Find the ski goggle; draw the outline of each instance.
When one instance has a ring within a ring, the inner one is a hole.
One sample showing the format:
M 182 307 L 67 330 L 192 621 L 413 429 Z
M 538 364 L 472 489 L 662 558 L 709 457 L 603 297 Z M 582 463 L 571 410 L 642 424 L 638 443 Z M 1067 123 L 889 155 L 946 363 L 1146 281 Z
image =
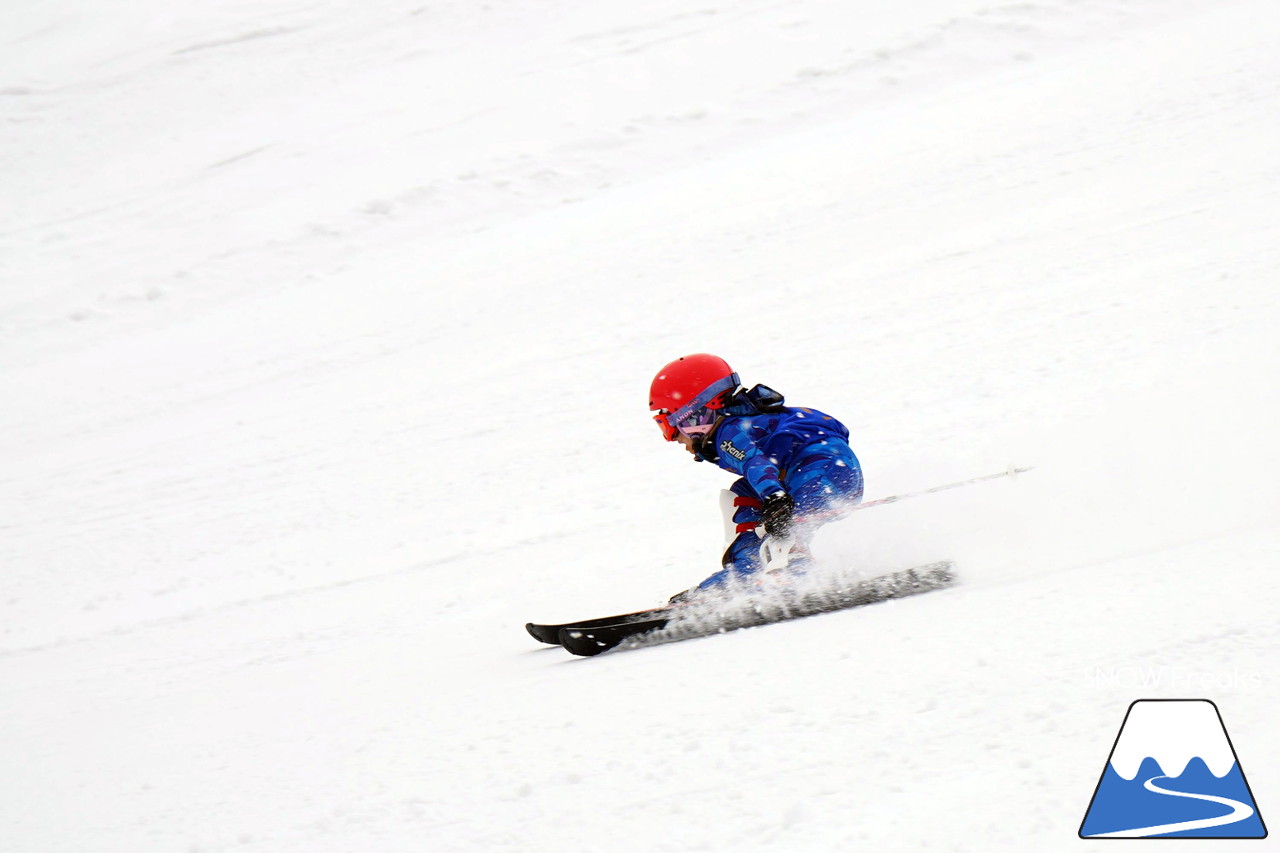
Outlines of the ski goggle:
M 665 409 L 660 409 L 653 417 L 660 429 L 665 440 L 669 442 L 676 440 L 677 434 L 677 428 L 668 421 L 669 412 Z
M 724 403 L 716 399 L 726 392 L 737 388 L 739 383 L 738 375 L 734 373 L 710 385 L 689 403 L 672 412 L 665 409 L 658 410 L 654 417 L 666 441 L 674 441 L 679 433 L 683 432 L 687 435 L 703 434 L 709 431 Z
M 659 411 L 654 417 L 666 441 L 675 441 L 679 434 L 684 434 L 688 436 L 704 434 L 710 431 L 719 413 L 717 409 L 705 407 L 688 416 L 685 420 L 673 425 L 669 420 L 669 413 L 664 410 Z

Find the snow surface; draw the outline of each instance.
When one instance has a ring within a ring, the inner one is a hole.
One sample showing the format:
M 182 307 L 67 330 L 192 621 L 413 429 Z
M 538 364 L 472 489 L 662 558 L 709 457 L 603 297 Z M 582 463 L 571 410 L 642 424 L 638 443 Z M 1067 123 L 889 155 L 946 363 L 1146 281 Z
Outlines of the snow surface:
M 614 0 L 134 3 L 9 1 L 0 8 L 0 834 L 6 851 L 841 850 L 1069 850 L 1126 710 L 1134 698 L 1211 698 L 1218 704 L 1264 819 L 1280 808 L 1278 435 L 1280 343 L 1280 14 L 1271 0 L 924 0 L 907 4 L 797 0 L 621 3 Z M 847 421 L 873 498 L 1027 464 L 1033 473 L 872 509 L 819 536 L 819 557 L 871 572 L 954 558 L 961 587 L 871 608 L 583 661 L 532 643 L 520 626 L 646 607 L 708 575 L 720 555 L 717 491 L 729 478 L 661 441 L 644 407 L 651 375 L 674 356 L 708 349 L 727 357 L 747 382 L 764 382 Z

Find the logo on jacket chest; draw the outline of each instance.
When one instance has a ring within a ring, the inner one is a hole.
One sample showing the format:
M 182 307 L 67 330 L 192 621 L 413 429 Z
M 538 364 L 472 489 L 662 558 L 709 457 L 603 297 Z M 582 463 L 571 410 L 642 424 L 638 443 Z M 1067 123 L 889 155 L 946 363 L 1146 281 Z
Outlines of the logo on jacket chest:
M 739 461 L 744 461 L 746 453 L 739 449 L 730 441 L 726 439 L 719 445 L 719 449 L 724 453 L 726 453 Z

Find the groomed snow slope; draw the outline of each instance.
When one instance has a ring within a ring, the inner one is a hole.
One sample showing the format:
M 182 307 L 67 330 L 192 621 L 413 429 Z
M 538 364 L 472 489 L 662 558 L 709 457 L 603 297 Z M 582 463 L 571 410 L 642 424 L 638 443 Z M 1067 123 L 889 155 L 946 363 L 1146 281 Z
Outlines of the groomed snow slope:
M 0 842 L 4 851 L 845 850 L 1069 850 L 1128 703 L 1139 697 L 1211 698 L 1219 705 L 1265 820 L 1280 808 L 1279 506 L 1280 14 L 1269 0 L 794 2 L 455 2 L 128 4 L 11 0 L 0 9 Z M 702 350 L 849 423 L 873 498 L 1024 464 L 1034 473 L 862 512 L 817 540 L 821 558 L 871 572 L 953 557 L 961 587 L 877 607 L 584 661 L 533 645 L 520 626 L 652 605 L 713 570 L 721 548 L 716 493 L 730 478 L 661 442 L 645 410 L 647 382 L 667 359 Z

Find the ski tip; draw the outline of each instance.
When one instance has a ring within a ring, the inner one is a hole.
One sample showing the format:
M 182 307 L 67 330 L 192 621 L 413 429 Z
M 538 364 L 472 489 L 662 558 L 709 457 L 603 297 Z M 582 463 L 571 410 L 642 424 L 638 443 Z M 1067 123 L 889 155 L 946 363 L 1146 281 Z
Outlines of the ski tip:
M 581 629 L 562 629 L 559 637 L 562 647 L 571 654 L 582 657 L 594 657 L 612 649 L 621 644 L 630 634 L 605 630 Z
M 561 645 L 572 654 L 586 657 L 598 655 L 615 648 L 631 638 L 664 628 L 669 620 L 665 617 L 655 619 L 639 620 L 596 626 L 562 627 L 559 632 L 558 638 Z
M 569 652 L 577 656 L 588 657 L 597 655 L 607 650 L 613 646 L 600 641 L 589 629 L 580 629 L 562 628 L 559 633 L 560 644 Z
M 547 626 L 540 625 L 536 623 L 528 622 L 525 626 L 526 630 L 532 638 L 544 644 L 555 645 L 559 642 L 558 637 L 553 635 L 548 634 Z

